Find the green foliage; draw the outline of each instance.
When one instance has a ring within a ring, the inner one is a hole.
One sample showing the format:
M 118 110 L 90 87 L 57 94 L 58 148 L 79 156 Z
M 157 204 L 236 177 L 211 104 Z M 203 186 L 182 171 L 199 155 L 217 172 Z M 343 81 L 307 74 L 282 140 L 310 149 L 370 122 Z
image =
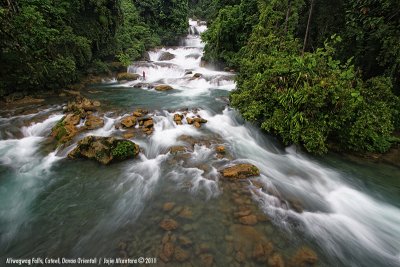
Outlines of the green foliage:
M 44 0 L 40 1 L 19 0 L 12 3 L 2 4 L 0 15 L 0 43 L 1 47 L 0 56 L 0 75 L 6 94 L 14 91 L 53 88 L 59 88 L 75 81 L 78 77 L 79 71 L 83 70 L 94 58 L 100 58 L 107 55 L 108 44 L 112 41 L 119 17 L 117 3 L 110 1 L 85 1 L 81 0 L 67 1 Z
M 140 16 L 147 25 L 160 37 L 163 44 L 172 45 L 176 45 L 178 42 L 181 36 L 187 33 L 188 23 L 188 0 L 133 0 L 133 2 L 138 11 Z
M 116 147 L 112 148 L 112 154 L 116 159 L 121 160 L 135 156 L 135 146 L 132 142 L 128 141 L 121 141 L 119 142 L 118 142 Z
M 238 53 L 247 41 L 252 30 L 253 25 L 257 22 L 258 16 L 257 0 L 246 1 L 242 0 L 239 4 L 232 6 L 227 6 L 219 11 L 218 16 L 207 31 L 201 36 L 206 43 L 204 59 L 211 62 L 220 62 L 225 63 L 230 66 L 238 66 L 239 57 Z

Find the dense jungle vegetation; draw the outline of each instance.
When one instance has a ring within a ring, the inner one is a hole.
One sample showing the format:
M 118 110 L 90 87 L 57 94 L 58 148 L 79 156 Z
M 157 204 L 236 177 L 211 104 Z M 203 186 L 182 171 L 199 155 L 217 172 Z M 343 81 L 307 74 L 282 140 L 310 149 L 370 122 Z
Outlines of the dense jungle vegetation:
M 202 37 L 206 41 L 205 58 L 208 62 L 221 63 L 234 68 L 239 72 L 237 80 L 237 90 L 231 94 L 231 104 L 240 111 L 247 120 L 257 122 L 263 129 L 280 137 L 285 144 L 298 144 L 304 146 L 307 151 L 315 153 L 324 153 L 330 148 L 355 151 L 385 152 L 394 144 L 399 142 L 398 133 L 400 126 L 400 104 L 398 96 L 400 92 L 400 1 L 382 0 L 290 0 L 284 1 L 268 0 L 194 0 L 198 16 L 211 22 L 208 30 Z
M 34 90 L 59 88 L 77 81 L 80 75 L 90 72 L 105 72 L 109 71 L 108 67 L 104 62 L 118 59 L 125 64 L 140 58 L 145 50 L 161 44 L 171 44 L 176 43 L 181 35 L 187 32 L 188 17 L 188 2 L 183 0 L 34 0 L 3 0 L 0 7 L 0 96 L 14 92 Z

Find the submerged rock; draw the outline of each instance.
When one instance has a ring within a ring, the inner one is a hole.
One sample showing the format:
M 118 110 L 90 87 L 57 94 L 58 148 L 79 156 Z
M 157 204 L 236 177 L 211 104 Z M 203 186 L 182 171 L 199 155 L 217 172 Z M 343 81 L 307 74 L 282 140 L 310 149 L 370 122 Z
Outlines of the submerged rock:
M 268 259 L 268 265 L 271 267 L 285 267 L 285 264 L 283 259 L 281 255 L 277 253 L 276 252 L 273 256 Z M 295 265 L 296 267 L 299 265 Z
M 173 90 L 173 87 L 172 87 L 168 85 L 157 85 L 156 87 L 155 85 L 155 90 L 158 91 L 164 91 Z
M 244 179 L 248 177 L 254 176 L 258 176 L 260 173 L 259 169 L 255 166 L 251 164 L 239 164 L 227 168 L 223 170 L 222 169 L 222 174 L 225 178 L 238 179 Z
M 162 250 L 159 256 L 160 256 L 161 260 L 165 262 L 169 262 L 174 254 L 175 248 L 174 244 L 171 242 L 167 242 L 162 246 Z
M 77 146 L 68 155 L 68 157 L 73 159 L 78 158 L 83 158 L 94 159 L 103 164 L 108 164 L 114 161 L 119 161 L 127 159 L 136 157 L 139 153 L 139 146 L 131 141 L 122 139 L 117 139 L 113 137 L 107 137 L 87 136 L 78 142 Z
M 186 152 L 186 147 L 184 146 L 174 146 L 169 149 L 171 150 L 169 150 L 171 154 L 176 154 L 182 152 Z
M 138 74 L 134 73 L 122 72 L 124 73 L 119 73 L 116 78 L 119 81 L 133 81 L 139 79 L 141 76 Z
M 295 266 L 304 267 L 314 265 L 318 260 L 317 254 L 314 251 L 307 247 L 301 247 L 295 254 L 291 261 L 292 265 Z
M 258 221 L 256 216 L 254 215 L 249 215 L 241 217 L 240 216 L 239 220 L 241 224 L 246 225 L 253 225 L 257 224 Z
M 166 61 L 171 60 L 175 58 L 175 55 L 169 52 L 162 52 L 158 59 L 160 61 Z
M 174 258 L 179 262 L 183 262 L 187 261 L 190 257 L 190 254 L 185 250 L 179 247 L 176 247 L 175 250 L 174 254 Z
M 160 222 L 160 226 L 163 230 L 168 231 L 174 230 L 178 228 L 179 224 L 175 220 L 171 219 L 165 219 Z

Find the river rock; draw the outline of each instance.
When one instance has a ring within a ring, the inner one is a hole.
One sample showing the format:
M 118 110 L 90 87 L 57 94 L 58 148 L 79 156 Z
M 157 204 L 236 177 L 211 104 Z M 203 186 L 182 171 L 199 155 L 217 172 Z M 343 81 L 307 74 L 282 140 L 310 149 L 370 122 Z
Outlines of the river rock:
M 255 166 L 251 164 L 238 164 L 224 169 L 223 171 L 222 169 L 222 174 L 225 178 L 236 179 L 244 179 L 248 177 L 254 176 L 258 176 L 260 173 L 259 169 Z
M 166 52 L 162 52 L 158 59 L 158 61 L 166 61 L 171 60 L 175 58 L 175 55 L 169 52 L 165 51 Z
M 74 101 L 68 103 L 66 109 L 65 107 L 66 112 L 70 112 L 75 114 L 79 114 L 81 117 L 84 116 L 86 111 L 93 111 L 97 110 L 100 106 L 101 105 L 99 101 L 93 101 L 84 97 L 79 96 L 78 95 Z
M 138 74 L 134 73 L 122 72 L 123 73 L 119 73 L 116 78 L 118 82 L 119 81 L 133 81 L 139 79 L 141 76 Z
M 201 128 L 201 124 L 199 122 L 195 121 L 193 125 L 195 126 L 193 127 L 200 128 Z
M 85 125 L 86 129 L 92 130 L 95 129 L 100 128 L 104 126 L 104 119 L 94 115 L 90 114 L 86 117 Z
M 177 125 L 181 125 L 183 124 L 182 121 L 182 119 L 185 117 L 181 114 L 174 114 L 174 118 L 173 119 Z
M 141 111 L 135 110 L 137 111 L 134 111 L 132 115 L 135 117 L 142 117 L 144 115 Z
M 188 124 L 193 124 L 194 122 L 194 118 L 186 117 L 186 120 Z
M 72 159 L 79 158 L 83 158 L 94 159 L 103 164 L 108 164 L 114 161 L 119 161 L 127 159 L 136 157 L 139 153 L 139 146 L 131 141 L 122 139 L 117 139 L 113 137 L 107 137 L 87 136 L 78 142 L 77 146 L 67 156 Z
M 184 236 L 179 236 L 178 239 L 179 243 L 184 247 L 190 247 L 193 243 L 188 237 Z
M 179 225 L 175 220 L 171 219 L 165 219 L 160 222 L 160 226 L 163 230 L 167 231 L 171 231 L 177 229 Z
M 207 267 L 212 267 L 214 262 L 214 258 L 212 254 L 201 254 L 200 256 L 200 260 L 202 264 L 202 266 Z
M 187 261 L 190 257 L 190 254 L 185 250 L 179 247 L 176 247 L 174 253 L 174 258 L 179 262 L 183 262 Z
M 224 154 L 226 151 L 225 146 L 221 145 L 220 145 L 216 147 L 216 152 L 219 153 Z
M 173 202 L 168 202 L 164 203 L 163 207 L 163 211 L 170 211 L 174 208 L 176 204 Z
M 239 263 L 244 263 L 246 261 L 246 257 L 245 253 L 239 250 L 239 251 L 236 252 L 235 256 L 235 260 Z
M 161 260 L 165 262 L 169 262 L 174 254 L 175 248 L 174 244 L 171 242 L 167 242 L 162 246 L 162 250 L 159 256 L 160 256 Z
M 71 140 L 75 137 L 78 132 L 78 130 L 74 124 L 68 123 L 65 122 L 62 118 L 52 129 L 51 136 L 57 140 L 59 144 L 63 144 Z
M 121 121 L 121 125 L 126 128 L 130 128 L 136 125 L 137 119 L 135 116 L 130 116 L 123 118 Z
M 193 76 L 193 78 L 198 79 L 196 78 L 201 78 L 203 75 L 200 73 L 195 73 Z
M 153 88 L 157 91 L 165 91 L 174 90 L 172 89 L 174 88 L 169 85 L 158 85 Z
M 268 259 L 268 265 L 271 267 L 285 267 L 285 264 L 283 259 L 281 255 L 277 253 L 276 252 L 273 256 Z M 294 265 L 297 267 L 297 266 L 301 267 L 299 265 Z
M 192 211 L 188 208 L 190 207 L 184 207 L 181 211 L 178 216 L 182 218 L 188 219 L 192 219 L 193 215 Z
M 303 246 L 305 247 L 301 247 L 295 254 L 291 261 L 292 266 L 306 267 L 312 265 L 314 265 L 318 260 L 317 254 L 312 250 L 310 248 Z
M 257 224 L 258 221 L 256 216 L 254 215 L 249 215 L 241 217 L 240 216 L 239 220 L 241 224 L 246 225 L 253 225 Z
M 171 150 L 169 150 L 171 154 L 176 154 L 182 152 L 186 152 L 186 147 L 184 146 L 174 146 L 169 149 Z
M 125 132 L 127 133 L 123 133 L 123 137 L 126 139 L 130 139 L 134 137 L 136 135 L 134 133 L 130 132 Z

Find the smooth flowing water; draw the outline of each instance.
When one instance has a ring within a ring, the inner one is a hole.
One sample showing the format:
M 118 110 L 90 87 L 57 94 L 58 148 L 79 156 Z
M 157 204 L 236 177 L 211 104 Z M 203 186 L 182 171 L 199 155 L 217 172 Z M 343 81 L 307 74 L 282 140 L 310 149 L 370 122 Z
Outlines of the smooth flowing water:
M 189 33 L 182 46 L 149 51 L 151 62 L 135 62 L 127 70 L 133 73 L 146 73 L 146 79 L 121 84 L 114 81 L 90 88 L 84 92 L 89 98 L 100 100 L 107 112 L 97 113 L 106 120 L 103 128 L 79 133 L 74 142 L 87 135 L 122 136 L 125 130 L 114 127 L 121 118 L 137 108 L 146 108 L 154 118 L 154 133 L 147 137 L 138 136 L 130 139 L 144 148 L 139 158 L 105 166 L 91 161 L 66 159 L 74 145 L 54 151 L 54 146 L 48 139 L 51 129 L 62 117 L 62 105 L 40 107 L 38 112 L 25 115 L 11 115 L 0 117 L 0 266 L 4 266 L 6 258 L 59 257 L 69 258 L 88 257 L 134 258 L 143 257 L 157 257 L 156 266 L 282 266 L 400 266 L 400 169 L 386 165 L 364 162 L 351 162 L 333 155 L 317 158 L 306 155 L 294 147 L 285 148 L 274 139 L 242 120 L 239 114 L 228 106 L 227 96 L 235 88 L 234 74 L 201 67 L 201 58 L 204 46 L 198 34 L 206 30 L 206 26 L 201 26 L 191 20 Z M 219 170 L 237 163 L 251 163 L 258 167 L 261 173 L 259 177 L 233 182 L 221 178 Z M 187 110 L 188 114 L 199 115 L 208 121 L 198 129 L 186 123 L 177 126 L 173 120 L 173 114 Z M 179 225 L 168 233 L 159 226 L 164 219 L 174 219 Z M 256 225 L 243 225 L 241 214 L 253 214 L 257 219 Z M 161 92 L 154 90 L 150 84 L 170 84 L 175 90 Z M 172 244 L 172 255 L 166 264 L 160 257 L 161 253 L 167 253 L 165 243 Z M 181 153 L 169 153 L 170 146 L 186 145 L 188 151 Z M 217 145 L 224 145 L 227 151 L 225 157 L 217 157 L 216 150 Z M 164 51 L 174 55 L 173 60 L 157 61 Z M 200 78 L 192 78 L 195 73 L 202 74 Z

